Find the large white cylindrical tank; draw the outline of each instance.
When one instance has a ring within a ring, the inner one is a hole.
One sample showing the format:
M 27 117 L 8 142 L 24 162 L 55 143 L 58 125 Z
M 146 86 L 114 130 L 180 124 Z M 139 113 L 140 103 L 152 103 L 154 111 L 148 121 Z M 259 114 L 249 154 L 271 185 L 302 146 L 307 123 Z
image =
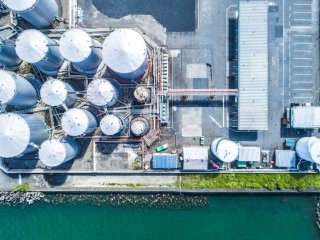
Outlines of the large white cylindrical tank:
M 48 127 L 43 118 L 37 115 L 19 114 L 9 113 L 7 114 L 0 114 L 0 156 L 6 158 L 15 157 L 22 154 L 33 152 L 38 149 L 33 146 L 29 144 L 34 144 L 39 145 L 49 137 L 48 132 Z
M 11 68 L 18 67 L 22 62 L 22 61 L 17 54 L 15 49 L 15 45 L 14 42 L 10 41 L 6 41 L 0 40 L 0 64 L 4 66 L 4 67 Z
M 297 143 L 296 144 L 296 152 L 299 157 L 305 160 L 315 163 L 320 164 L 320 139 L 315 137 L 304 137 L 300 139 L 299 139 Z
M 111 73 L 124 80 L 128 80 L 129 81 L 138 79 L 144 75 L 148 68 L 148 60 L 147 47 L 145 42 L 143 38 L 137 31 L 130 29 L 116 29 L 107 36 L 103 44 L 103 49 L 102 54 L 105 61 Z
M 6 104 L 21 107 L 31 107 L 35 106 L 38 102 L 38 95 L 34 86 L 25 78 L 15 73 L 6 71 L 4 70 L 0 70 L 0 104 Z
M 122 119 L 115 115 L 109 114 L 111 115 L 106 115 L 105 118 L 104 116 L 100 122 L 100 128 L 103 133 L 108 136 L 113 136 L 120 133 L 123 130 L 124 126 Z
M 59 51 L 58 43 L 54 40 L 49 38 L 45 35 L 39 31 L 34 29 L 29 29 L 23 31 L 19 36 L 16 41 L 16 50 L 17 54 L 20 58 L 28 63 L 32 64 L 39 68 L 40 71 L 47 74 L 55 75 L 61 67 L 64 61 L 64 60 Z
M 63 115 L 61 120 L 62 128 L 67 135 L 74 136 L 78 136 L 86 134 L 91 133 L 96 129 L 98 125 L 95 117 L 92 113 L 84 109 L 74 108 L 66 111 Z
M 109 81 L 105 79 L 99 78 L 94 80 L 88 85 L 87 92 L 87 97 L 90 102 L 95 105 L 100 106 L 113 106 L 117 101 L 119 97 L 119 92 L 117 88 Z
M 67 30 L 61 37 L 60 40 L 60 51 L 63 57 L 72 63 L 75 68 L 78 71 L 82 73 L 89 73 L 96 70 L 99 66 L 102 60 L 101 53 L 102 44 L 95 40 L 91 38 L 87 32 L 81 29 L 77 28 Z
M 66 138 L 60 141 L 56 139 L 51 140 L 47 140 L 41 144 L 39 151 L 39 157 L 40 161 L 48 167 L 53 168 L 51 167 L 56 167 L 66 162 L 74 159 L 78 156 L 79 152 L 79 146 L 75 140 L 71 138 Z
M 237 144 L 229 140 L 221 138 L 218 138 L 213 141 L 211 145 L 211 151 L 214 156 L 215 156 L 220 160 L 224 162 L 232 162 L 236 160 L 238 156 L 239 150 L 239 148 Z
M 75 91 L 71 85 L 67 83 L 57 79 L 50 79 L 43 84 L 40 91 L 41 98 L 44 103 L 50 106 L 57 107 L 55 106 L 60 106 L 64 104 L 68 107 L 71 107 L 75 102 L 76 96 Z
M 150 123 L 146 118 L 142 117 L 136 117 L 131 121 L 130 128 L 132 134 L 136 137 L 141 137 L 145 135 L 149 132 L 150 128 Z
M 56 16 L 58 16 L 58 3 L 54 0 L 1 0 L 7 7 L 15 11 L 24 19 L 31 24 L 37 28 L 42 28 L 50 26 L 55 20 Z

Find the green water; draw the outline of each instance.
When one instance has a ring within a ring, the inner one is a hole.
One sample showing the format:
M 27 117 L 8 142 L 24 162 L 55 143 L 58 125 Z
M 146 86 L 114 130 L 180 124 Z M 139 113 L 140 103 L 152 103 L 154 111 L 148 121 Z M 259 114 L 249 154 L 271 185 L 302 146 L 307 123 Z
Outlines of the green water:
M 65 239 L 72 240 L 81 239 L 96 240 L 100 239 L 117 240 L 121 239 L 140 240 L 150 239 L 155 240 L 196 240 L 200 239 L 235 240 L 313 240 L 320 239 L 320 235 L 315 225 L 315 197 L 302 197 L 249 196 L 215 196 L 209 198 L 208 205 L 203 208 L 194 208 L 183 210 L 178 210 L 128 206 L 117 207 L 109 205 L 95 206 L 91 204 L 79 203 L 73 206 L 67 205 L 55 205 L 43 203 L 37 203 L 28 207 L 17 206 L 13 207 L 5 206 L 0 206 L 0 240 L 6 240 L 35 240 L 39 239 L 44 240 Z

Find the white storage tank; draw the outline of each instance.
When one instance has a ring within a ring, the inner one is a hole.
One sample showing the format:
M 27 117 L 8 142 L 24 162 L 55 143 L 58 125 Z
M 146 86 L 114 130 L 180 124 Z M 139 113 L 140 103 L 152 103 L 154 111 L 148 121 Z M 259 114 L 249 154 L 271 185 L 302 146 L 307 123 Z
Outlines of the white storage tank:
M 48 140 L 47 140 L 41 144 L 39 151 L 39 157 L 40 161 L 48 167 L 51 168 L 56 167 L 66 162 L 74 159 L 78 156 L 79 152 L 79 146 L 75 140 L 71 138 L 67 137 L 67 138 L 61 140 L 61 141 L 56 139 Z
M 96 129 L 98 125 L 95 117 L 92 113 L 87 110 L 78 108 L 74 108 L 66 111 L 63 115 L 61 120 L 62 128 L 67 135 L 74 136 L 78 136 L 91 133 Z
M 80 72 L 86 74 L 92 74 L 96 73 L 99 66 L 102 60 L 102 44 L 96 40 L 92 39 L 86 31 L 82 29 L 76 28 L 67 30 L 61 37 L 60 40 L 60 51 L 63 57 L 72 63 L 75 69 Z
M 144 103 L 148 101 L 149 101 L 150 97 L 150 90 L 148 88 L 141 86 L 140 86 L 136 88 L 134 92 L 134 98 L 136 102 L 140 103 Z
M 232 162 L 236 160 L 238 158 L 239 148 L 237 144 L 229 140 L 222 138 L 218 138 L 213 141 L 211 145 L 211 150 L 212 154 L 218 158 L 220 160 L 224 162 Z
M 0 40 L 0 64 L 5 67 L 8 68 L 17 68 L 22 62 L 22 61 L 17 54 L 15 49 L 15 45 L 14 42 L 10 41 Z
M 0 104 L 6 104 L 20 107 L 24 107 L 26 108 L 35 106 L 38 102 L 38 95 L 36 90 L 34 86 L 25 78 L 15 73 L 3 70 L 0 70 Z
M 105 79 L 99 78 L 98 79 L 94 79 L 88 86 L 87 91 L 87 97 L 89 101 L 93 104 L 97 106 L 105 106 L 109 107 L 114 105 L 117 101 L 119 97 L 119 92 L 117 88 L 109 81 Z
M 320 164 L 320 139 L 315 137 L 304 137 L 300 139 L 299 139 L 296 144 L 296 152 L 299 157 L 307 161 L 315 163 Z
M 136 137 L 141 137 L 145 135 L 149 132 L 150 128 L 150 123 L 146 118 L 142 117 L 136 117 L 131 121 L 130 128 L 132 134 Z
M 121 118 L 115 115 L 112 114 L 104 116 L 100 122 L 100 128 L 103 133 L 108 136 L 113 136 L 119 134 L 124 128 L 124 123 Z
M 74 88 L 69 84 L 60 80 L 56 79 L 50 79 L 43 84 L 40 91 L 41 98 L 44 103 L 50 106 L 56 107 L 65 104 L 67 108 L 68 107 L 71 107 L 75 102 L 76 96 Z
M 38 115 L 32 114 L 20 114 L 9 113 L 5 114 L 0 114 L 0 157 L 8 158 L 36 151 L 38 149 L 33 146 L 34 144 L 40 146 L 42 142 L 48 139 L 49 136 L 48 131 L 48 127 L 43 118 Z
M 1 0 L 6 6 L 12 10 L 17 12 L 19 16 L 20 16 L 35 27 L 38 28 L 42 28 L 50 26 L 55 20 L 58 15 L 58 3 L 54 0 Z
M 116 29 L 107 36 L 103 44 L 103 48 L 102 55 L 108 67 L 112 74 L 121 79 L 129 81 L 133 80 L 137 80 L 144 75 L 148 68 L 148 60 L 147 47 L 145 42 L 143 38 L 137 31 L 130 29 Z
M 43 73 L 49 75 L 56 75 L 64 62 L 64 60 L 59 51 L 58 43 L 54 40 L 49 38 L 41 32 L 37 30 L 33 29 L 29 29 L 23 31 L 19 36 L 16 41 L 16 50 L 17 54 L 20 58 L 26 62 L 34 65 Z

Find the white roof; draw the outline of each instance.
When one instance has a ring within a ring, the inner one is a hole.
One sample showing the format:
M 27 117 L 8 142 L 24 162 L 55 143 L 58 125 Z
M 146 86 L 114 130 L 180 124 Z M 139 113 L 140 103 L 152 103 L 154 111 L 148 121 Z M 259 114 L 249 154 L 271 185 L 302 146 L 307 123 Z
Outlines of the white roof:
M 260 147 L 241 147 L 240 145 L 239 150 L 239 155 L 238 159 L 239 161 L 248 162 L 260 162 L 261 160 L 261 151 Z
M 1 0 L 7 7 L 13 10 L 18 11 L 24 11 L 29 9 L 39 0 Z
M 316 139 L 316 140 L 312 142 L 313 143 L 309 145 L 309 149 L 311 158 L 315 163 L 320 164 L 320 139 Z
M 27 148 L 30 142 L 30 128 L 27 122 L 23 118 L 16 114 L 9 113 L 7 114 L 0 114 L 0 156 L 9 158 L 10 157 L 14 157 L 23 153 Z
M 3 70 L 0 70 L 0 102 L 1 104 L 5 104 L 12 100 L 15 96 L 16 92 L 16 84 L 15 75 Z
M 60 80 L 52 79 L 47 81 L 42 85 L 40 92 L 41 96 L 41 97 L 44 103 L 50 106 L 57 106 L 61 105 L 66 101 L 68 94 L 68 90 L 66 84 Z
M 116 72 L 121 73 L 128 73 L 136 71 L 145 62 L 147 55 L 147 49 L 146 44 L 144 40 L 140 34 L 136 31 L 131 29 L 116 29 L 106 38 L 103 44 L 103 49 L 102 54 L 105 61 L 109 68 Z
M 87 97 L 89 101 L 95 105 L 100 106 L 102 106 L 107 105 L 113 101 L 116 96 L 116 90 L 114 86 L 108 80 L 99 78 L 94 80 L 88 85 L 87 92 Z
M 57 140 L 46 140 L 46 141 L 42 143 L 39 152 L 39 157 L 42 163 L 43 162 L 46 166 L 51 167 L 55 167 L 59 165 L 65 161 L 67 155 L 67 151 L 65 145 L 59 141 Z
M 46 55 L 49 50 L 48 43 L 49 45 L 49 40 L 44 34 L 37 30 L 33 29 L 27 29 L 29 30 L 24 30 L 19 36 L 16 41 L 16 51 L 18 56 L 23 60 L 29 63 L 36 63 L 42 60 Z
M 132 134 L 139 135 L 141 134 L 146 130 L 147 126 L 145 122 L 141 120 L 136 120 L 131 123 L 131 131 L 134 133 Z
M 63 129 L 66 133 L 67 134 L 71 136 L 78 136 L 84 134 L 88 130 L 90 121 L 86 111 L 82 110 L 84 109 L 73 108 L 66 111 L 63 115 L 61 121 L 62 127 Z
M 209 148 L 207 147 L 193 146 L 195 147 L 183 147 L 183 154 L 184 158 L 183 167 L 184 170 L 204 170 L 208 169 L 208 154 Z
M 101 130 L 105 135 L 112 136 L 119 133 L 122 130 L 123 126 L 122 122 L 120 118 L 114 115 L 106 115 L 105 118 L 104 116 L 100 122 L 100 128 Z
M 291 113 L 291 124 L 293 128 L 319 128 L 320 126 L 320 107 L 314 107 L 296 106 L 298 107 L 293 107 Z
M 238 41 L 239 50 L 238 65 L 238 80 L 239 84 L 238 109 L 238 130 L 268 130 L 268 1 L 239 1 L 239 26 L 238 30 L 239 34 Z
M 222 161 L 225 162 L 232 162 L 236 160 L 238 156 L 239 150 L 239 146 L 235 143 L 229 140 L 221 138 L 217 138 L 219 139 L 215 139 L 211 145 L 211 149 L 214 155 Z
M 275 152 L 276 162 L 275 160 L 275 165 L 280 168 L 294 168 L 296 164 L 296 152 L 292 150 L 276 150 Z
M 91 38 L 87 32 L 81 29 L 77 28 L 67 30 L 61 37 L 60 40 L 60 51 L 62 56 L 69 61 L 74 62 L 81 62 L 85 60 L 90 54 L 92 52 L 92 48 L 93 44 Z

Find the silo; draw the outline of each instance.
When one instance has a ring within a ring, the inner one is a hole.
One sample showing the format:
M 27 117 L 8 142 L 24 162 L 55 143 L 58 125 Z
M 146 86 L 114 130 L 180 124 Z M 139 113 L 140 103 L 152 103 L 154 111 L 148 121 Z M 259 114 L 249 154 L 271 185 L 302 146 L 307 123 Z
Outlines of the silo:
M 20 58 L 28 63 L 32 64 L 39 68 L 39 70 L 45 74 L 51 75 L 55 75 L 59 70 L 64 62 L 63 58 L 60 53 L 58 43 L 54 40 L 50 39 L 38 30 L 33 29 L 29 29 L 22 32 L 19 36 L 16 41 L 16 50 L 17 54 Z
M 236 160 L 238 156 L 239 149 L 237 144 L 229 140 L 221 138 L 218 138 L 213 141 L 211 145 L 211 151 L 213 154 L 215 156 L 220 160 L 224 162 L 232 162 Z
M 0 40 L 0 64 L 8 68 L 14 68 L 19 66 L 22 62 L 22 61 L 18 56 L 15 49 L 15 45 L 14 42 L 10 41 Z
M 134 92 L 134 98 L 136 102 L 140 103 L 144 103 L 148 101 L 149 101 L 150 97 L 150 90 L 148 88 L 141 86 L 140 86 L 136 88 Z
M 0 104 L 6 104 L 15 106 L 28 108 L 35 106 L 38 102 L 38 95 L 34 86 L 25 78 L 15 73 L 3 70 L 0 70 Z
M 60 140 L 55 139 L 51 140 L 47 140 L 41 144 L 39 151 L 39 160 L 49 168 L 56 167 L 66 162 L 74 159 L 78 156 L 79 152 L 79 146 L 75 140 L 71 138 L 68 137 L 60 141 Z
M 136 137 L 141 137 L 145 135 L 149 132 L 150 128 L 150 124 L 148 120 L 146 118 L 142 117 L 137 117 L 132 120 L 130 126 L 131 124 L 130 130 L 131 128 L 131 133 Z
M 55 0 L 1 0 L 6 6 L 12 10 L 17 12 L 19 16 L 20 16 L 35 27 L 38 28 L 42 28 L 50 26 L 55 20 L 56 16 L 58 16 L 58 6 Z
M 129 81 L 133 80 L 137 80 L 144 75 L 148 68 L 148 60 L 147 47 L 145 42 L 143 38 L 137 31 L 130 29 L 116 29 L 107 36 L 103 44 L 102 56 L 106 63 L 111 73 L 117 77 L 121 79 Z
M 100 106 L 109 106 L 107 107 L 114 105 L 117 101 L 119 97 L 119 92 L 117 88 L 109 81 L 105 79 L 99 78 L 94 80 L 88 85 L 87 92 L 87 97 L 90 102 L 95 105 Z
M 97 70 L 102 60 L 101 55 L 102 47 L 101 43 L 91 38 L 87 32 L 81 29 L 77 28 L 67 30 L 61 37 L 60 40 L 60 51 L 63 57 L 72 63 L 75 69 L 80 72 L 86 74 L 94 74 Z
M 74 108 L 66 111 L 63 115 L 61 120 L 62 128 L 67 135 L 74 136 L 78 136 L 86 134 L 91 133 L 97 128 L 97 121 L 95 117 L 92 113 L 84 109 Z
M 48 127 L 43 118 L 37 115 L 19 114 L 9 113 L 7 114 L 0 114 L 0 156 L 6 158 L 15 157 L 22 154 L 33 152 L 37 150 L 33 145 L 34 144 L 39 145 L 49 137 L 48 132 Z
M 124 128 L 124 123 L 121 118 L 115 115 L 109 114 L 111 115 L 106 115 L 105 118 L 104 116 L 100 122 L 100 128 L 103 133 L 108 136 L 113 136 L 119 134 Z
M 71 85 L 67 83 L 60 80 L 54 79 L 50 79 L 43 84 L 40 91 L 42 101 L 46 104 L 53 107 L 58 106 L 64 105 L 65 103 L 66 107 L 71 107 L 75 102 L 76 96 L 75 91 Z
M 304 137 L 300 139 L 299 139 L 297 143 L 296 144 L 296 152 L 299 157 L 307 161 L 314 163 L 320 164 L 320 139 L 315 137 Z

